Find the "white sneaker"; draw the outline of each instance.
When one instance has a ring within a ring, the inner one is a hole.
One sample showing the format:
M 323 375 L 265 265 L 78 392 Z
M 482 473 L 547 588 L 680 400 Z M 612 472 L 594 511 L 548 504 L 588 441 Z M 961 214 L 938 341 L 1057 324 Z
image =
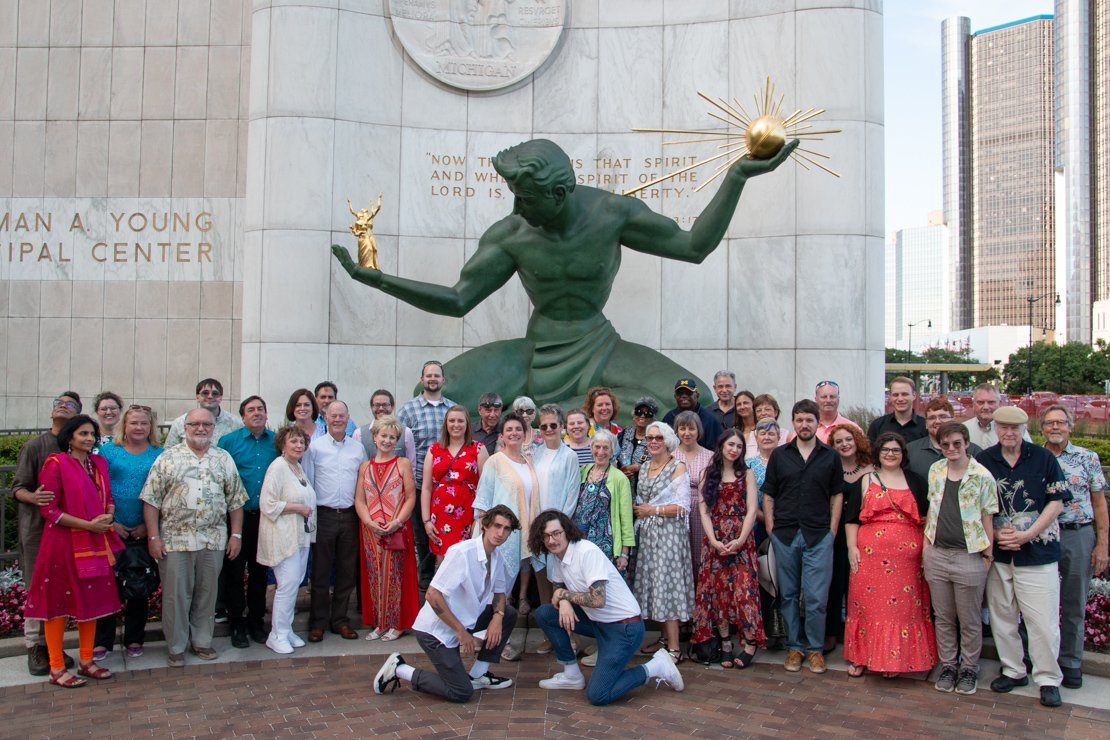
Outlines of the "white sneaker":
M 398 665 L 404 665 L 405 662 L 399 653 L 396 652 L 389 655 L 375 676 L 373 687 L 376 694 L 381 694 L 394 691 L 400 683 L 400 679 L 397 678 L 396 672 Z
M 290 642 L 277 639 L 271 634 L 266 641 L 265 645 L 274 652 L 280 654 L 284 655 L 293 653 L 293 648 Z
M 290 632 L 288 640 L 289 644 L 294 648 L 300 648 L 305 647 L 306 644 L 304 640 L 294 633 Z
M 513 683 L 512 678 L 499 677 L 487 671 L 482 677 L 476 679 L 472 677 L 471 683 L 474 690 L 495 689 L 493 690 L 511 687 Z
M 595 652 L 585 656 L 579 661 L 581 665 L 589 667 L 596 667 L 597 660 L 598 654 Z
M 550 678 L 539 681 L 539 686 L 544 689 L 553 690 L 581 690 L 585 688 L 586 684 L 584 677 L 576 679 L 572 679 L 566 676 L 565 672 L 560 672 Z
M 677 692 L 682 692 L 684 689 L 684 682 L 681 674 L 666 648 L 660 648 L 653 656 L 652 660 L 656 662 L 659 668 L 657 672 L 661 675 L 656 678 L 657 686 L 661 683 L 666 683 Z

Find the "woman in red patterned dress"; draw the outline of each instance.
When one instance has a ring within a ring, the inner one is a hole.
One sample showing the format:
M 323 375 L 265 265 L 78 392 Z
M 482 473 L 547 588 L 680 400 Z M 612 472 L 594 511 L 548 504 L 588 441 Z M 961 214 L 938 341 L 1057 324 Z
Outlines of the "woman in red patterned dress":
M 421 524 L 427 533 L 430 549 L 435 556 L 437 570 L 448 549 L 456 543 L 470 539 L 474 517 L 472 506 L 479 478 L 488 456 L 485 445 L 473 441 L 469 413 L 464 406 L 455 405 L 446 413 L 439 441 L 430 447 L 426 455 L 423 469 L 431 472 L 424 475 L 421 494 L 421 511 L 427 512 L 427 519 Z
M 846 535 L 851 576 L 848 593 L 844 656 L 849 663 L 849 676 L 861 676 L 865 669 L 882 672 L 885 677 L 893 679 L 898 673 L 930 670 L 937 661 L 934 630 L 930 615 L 930 599 L 922 568 L 923 529 L 928 505 L 926 482 L 907 469 L 908 459 L 904 438 L 895 433 L 884 433 L 877 438 L 873 447 L 878 456 L 879 469 L 864 476 L 849 489 L 845 510 Z
M 419 608 L 413 532 L 409 520 L 415 504 L 415 486 L 411 462 L 395 453 L 395 448 L 404 428 L 392 415 L 383 415 L 375 420 L 370 429 L 376 448 L 375 458 L 362 464 L 359 472 L 355 500 L 355 509 L 361 523 L 361 542 L 363 555 L 361 559 L 363 624 L 375 626 L 366 639 L 395 640 L 413 624 Z

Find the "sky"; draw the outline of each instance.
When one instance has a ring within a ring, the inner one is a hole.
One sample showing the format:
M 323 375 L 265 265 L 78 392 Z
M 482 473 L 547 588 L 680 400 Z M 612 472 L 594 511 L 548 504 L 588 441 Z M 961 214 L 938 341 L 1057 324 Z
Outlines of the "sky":
M 885 103 L 886 235 L 900 228 L 925 225 L 928 212 L 942 209 L 941 22 L 948 17 L 961 15 L 969 17 L 972 32 L 1036 15 L 1053 13 L 1053 0 L 887 0 L 883 3 L 885 42 Z

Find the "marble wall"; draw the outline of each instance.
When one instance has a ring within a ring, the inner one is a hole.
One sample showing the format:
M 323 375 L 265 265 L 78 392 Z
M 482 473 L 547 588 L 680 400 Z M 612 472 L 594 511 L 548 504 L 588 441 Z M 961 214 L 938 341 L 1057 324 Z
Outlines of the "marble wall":
M 252 5 L 250 0 L 5 0 L 0 3 L 0 338 L 0 427 L 40 426 L 48 419 L 50 398 L 69 387 L 90 398 L 103 389 L 112 389 L 129 401 L 155 406 L 165 420 L 195 405 L 194 384 L 207 375 L 224 379 L 231 400 L 238 396 L 242 298 L 241 209 L 247 183 L 247 113 Z
M 721 366 L 735 370 L 743 387 L 772 392 L 787 405 L 828 377 L 840 381 L 844 405 L 881 406 L 883 375 L 883 179 L 882 17 L 880 0 L 569 0 L 567 28 L 552 57 L 522 84 L 493 93 L 466 93 L 439 83 L 406 58 L 381 0 L 254 1 L 247 195 L 245 211 L 242 384 L 273 397 L 328 376 L 363 417 L 370 390 L 383 385 L 406 397 L 427 358 L 448 359 L 473 346 L 523 335 L 530 306 L 516 278 L 462 320 L 429 315 L 351 281 L 327 251 L 332 242 L 354 246 L 345 198 L 365 204 L 380 191 L 385 201 L 374 228 L 385 272 L 451 285 L 484 229 L 512 208 L 503 183 L 491 182 L 488 156 L 532 136 L 552 138 L 580 162 L 580 181 L 605 183 L 661 171 L 647 159 L 692 153 L 662 146 L 662 136 L 630 132 L 631 126 L 701 128 L 715 125 L 696 91 L 748 100 L 770 74 L 785 97 L 785 107 L 826 107 L 821 123 L 844 130 L 814 147 L 828 154 L 841 179 L 792 165 L 749 183 L 724 244 L 701 265 L 681 264 L 627 251 L 606 313 L 624 337 L 654 347 L 708 379 Z M 692 183 L 671 183 L 685 192 L 659 193 L 646 202 L 687 226 L 714 189 L 691 196 Z

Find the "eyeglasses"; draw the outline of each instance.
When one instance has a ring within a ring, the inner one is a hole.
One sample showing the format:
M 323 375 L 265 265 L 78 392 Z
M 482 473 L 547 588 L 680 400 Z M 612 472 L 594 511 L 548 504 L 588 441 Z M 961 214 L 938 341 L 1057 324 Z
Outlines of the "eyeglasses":
M 655 413 L 649 409 L 636 409 L 633 413 L 634 417 L 647 418 L 654 418 Z
M 190 428 L 214 428 L 214 423 L 210 422 L 186 422 L 183 426 Z
M 880 449 L 880 454 L 885 455 L 902 455 L 902 449 L 897 447 L 893 448 L 884 447 Z
M 542 422 L 539 426 L 540 431 L 554 431 L 558 429 L 560 425 L 557 423 L 542 424 Z
M 214 390 L 202 390 L 198 395 L 202 397 L 211 398 L 217 398 L 222 397 L 223 394 L 222 391 Z
M 964 446 L 964 441 L 960 439 L 950 441 L 946 442 L 940 442 L 939 445 L 942 449 L 962 449 Z
M 53 400 L 53 407 L 56 408 L 62 406 L 72 410 L 77 410 L 78 406 L 76 402 L 68 400 L 58 399 Z
M 525 409 L 519 409 L 519 413 L 525 415 L 534 415 L 537 411 L 534 409 L 523 408 Z
M 1047 420 L 1042 423 L 1042 427 L 1058 427 L 1056 426 L 1064 427 L 1069 426 L 1068 421 L 1066 420 Z
M 557 539 L 561 537 L 565 534 L 564 530 L 559 530 L 551 532 L 543 532 L 543 540 L 553 540 Z
M 392 409 L 393 404 L 387 402 L 385 403 L 371 403 L 371 409 L 388 410 Z
M 149 406 L 143 405 L 133 404 L 128 407 L 128 410 L 141 410 L 151 412 L 152 408 Z
M 659 442 L 664 440 L 664 437 L 661 435 L 645 435 L 645 440 L 648 442 Z
M 819 389 L 826 386 L 832 386 L 838 389 L 840 388 L 837 382 L 830 380 L 822 380 L 817 383 L 815 389 Z
M 98 412 L 104 413 L 119 412 L 121 407 L 113 405 L 109 406 L 107 405 L 103 405 L 98 408 Z
M 485 410 L 497 410 L 502 408 L 502 404 L 498 403 L 483 403 L 479 404 L 479 408 Z

